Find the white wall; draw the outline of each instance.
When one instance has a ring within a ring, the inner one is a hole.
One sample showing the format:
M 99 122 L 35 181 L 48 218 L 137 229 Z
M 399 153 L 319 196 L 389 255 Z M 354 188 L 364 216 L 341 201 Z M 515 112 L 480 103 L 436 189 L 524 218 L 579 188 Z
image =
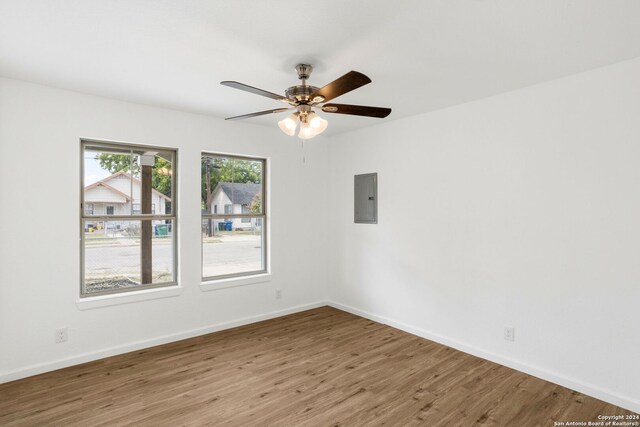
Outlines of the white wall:
M 487 357 L 640 411 L 640 58 L 623 63 L 432 113 L 389 122 L 333 138 L 330 142 L 332 206 L 336 207 L 330 251 L 334 268 L 329 298 L 339 305 L 463 349 Z M 353 174 L 379 173 L 379 225 L 353 224 Z M 503 325 L 515 326 L 515 343 L 503 340 Z
M 0 209 L 0 382 L 73 363 L 177 338 L 277 312 L 293 310 L 325 300 L 326 266 L 324 241 L 311 226 L 325 220 L 315 203 L 327 204 L 324 180 L 327 150 L 321 140 L 306 144 L 306 164 L 302 163 L 300 143 L 282 136 L 277 126 L 271 129 L 209 117 L 131 104 L 0 78 L 0 198 L 6 208 Z M 179 148 L 179 280 L 184 289 L 179 296 L 82 311 L 76 306 L 79 290 L 79 141 L 81 137 L 175 147 Z M 207 292 L 200 291 L 200 154 L 201 150 L 263 156 L 271 158 L 271 237 L 273 282 Z M 69 342 L 54 345 L 54 327 L 69 327 Z M 282 299 L 275 299 L 275 288 L 282 288 Z M 296 230 L 296 240 L 290 238 L 291 230 Z M 44 211 L 41 206 L 56 206 Z

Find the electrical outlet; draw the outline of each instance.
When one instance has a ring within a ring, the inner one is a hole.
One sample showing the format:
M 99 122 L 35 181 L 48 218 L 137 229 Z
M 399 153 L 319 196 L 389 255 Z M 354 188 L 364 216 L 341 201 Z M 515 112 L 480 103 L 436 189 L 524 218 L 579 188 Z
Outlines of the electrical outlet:
M 68 330 L 65 326 L 64 328 L 61 328 L 55 329 L 54 335 L 55 343 L 62 343 L 67 341 L 68 339 Z
M 511 341 L 515 341 L 515 329 L 514 327 L 506 326 L 504 328 L 504 340 Z
M 280 289 L 276 289 L 276 299 L 281 299 L 282 297 L 282 290 Z

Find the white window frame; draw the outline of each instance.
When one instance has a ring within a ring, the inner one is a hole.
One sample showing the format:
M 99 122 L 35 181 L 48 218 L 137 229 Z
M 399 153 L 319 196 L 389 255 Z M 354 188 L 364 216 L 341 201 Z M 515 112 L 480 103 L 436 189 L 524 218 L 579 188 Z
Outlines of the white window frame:
M 101 140 L 80 139 L 80 204 L 79 208 L 80 214 L 80 300 L 95 297 L 109 296 L 169 287 L 176 287 L 178 275 L 178 217 L 177 202 L 177 178 L 178 148 L 151 146 L 142 144 L 105 141 Z M 143 284 L 138 286 L 87 293 L 85 289 L 85 243 L 84 222 L 89 221 L 101 222 L 114 221 L 141 221 L 144 220 L 172 220 L 172 253 L 173 257 L 172 268 L 173 277 L 171 281 L 159 283 Z M 133 214 L 133 203 L 130 215 L 117 214 L 115 210 L 113 215 L 106 215 L 106 206 L 104 215 L 90 215 L 86 213 L 84 208 L 85 184 L 84 179 L 85 175 L 84 160 L 85 150 L 87 146 L 109 149 L 110 148 L 127 148 L 133 150 L 150 150 L 173 151 L 172 176 L 171 184 L 172 214 L 155 214 L 155 205 L 153 214 Z
M 252 213 L 245 214 L 241 213 L 226 213 L 226 209 L 221 213 L 208 213 L 202 212 L 201 217 L 201 221 L 207 219 L 226 221 L 241 218 L 257 218 L 261 219 L 262 245 L 262 269 L 258 270 L 213 276 L 202 276 L 204 264 L 203 247 L 203 242 L 201 237 L 201 279 L 203 284 L 212 284 L 213 286 L 209 288 L 205 286 L 203 289 L 208 290 L 236 286 L 253 283 L 265 282 L 270 280 L 269 258 L 268 209 L 267 191 L 268 159 L 261 157 L 256 157 L 210 152 L 201 152 L 201 158 L 207 156 L 231 159 L 253 161 L 258 161 L 262 163 L 261 196 L 262 212 L 258 214 Z M 230 206 L 233 212 L 233 202 Z M 200 184 L 202 186 L 202 176 Z

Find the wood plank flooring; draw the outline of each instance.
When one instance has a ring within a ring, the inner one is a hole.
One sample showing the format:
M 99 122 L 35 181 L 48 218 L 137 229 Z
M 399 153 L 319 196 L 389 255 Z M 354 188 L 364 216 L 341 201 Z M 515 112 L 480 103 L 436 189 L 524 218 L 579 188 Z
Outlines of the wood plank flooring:
M 84 364 L 0 385 L 0 426 L 110 426 L 114 425 L 159 426 L 196 425 L 269 426 L 334 426 L 395 425 L 458 426 L 482 425 L 511 426 L 553 426 L 555 421 L 597 421 L 597 416 L 633 413 L 576 392 L 383 325 L 328 307 L 322 308 Z

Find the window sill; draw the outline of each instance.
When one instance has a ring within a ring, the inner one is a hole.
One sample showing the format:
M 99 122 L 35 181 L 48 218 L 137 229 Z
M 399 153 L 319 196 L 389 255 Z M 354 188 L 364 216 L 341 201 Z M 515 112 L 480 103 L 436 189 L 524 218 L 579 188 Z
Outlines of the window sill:
M 178 285 L 166 287 L 126 292 L 118 294 L 104 295 L 92 297 L 78 298 L 75 303 L 80 310 L 85 310 L 109 306 L 118 305 L 136 302 L 156 299 L 177 296 L 181 294 L 183 287 Z
M 199 288 L 203 291 L 211 291 L 228 288 L 248 285 L 269 282 L 272 280 L 272 274 L 268 273 L 260 274 L 250 276 L 213 280 L 201 283 Z

